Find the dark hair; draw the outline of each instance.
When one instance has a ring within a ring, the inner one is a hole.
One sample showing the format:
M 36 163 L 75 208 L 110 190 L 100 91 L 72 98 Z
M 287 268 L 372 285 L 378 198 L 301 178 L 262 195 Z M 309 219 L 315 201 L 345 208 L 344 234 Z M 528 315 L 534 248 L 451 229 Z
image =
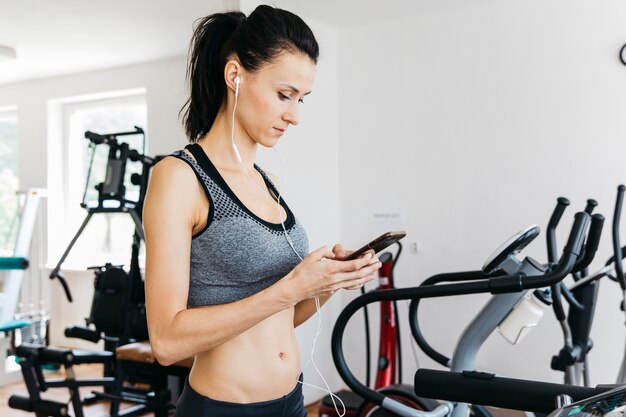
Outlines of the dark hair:
M 316 63 L 319 55 L 319 47 L 311 30 L 301 18 L 291 12 L 265 5 L 259 5 L 247 18 L 242 12 L 236 11 L 212 14 L 197 21 L 190 45 L 190 56 L 187 71 L 187 79 L 190 85 L 190 96 L 181 110 L 184 114 L 183 122 L 189 141 L 195 142 L 205 136 L 209 131 L 225 99 L 226 87 L 223 76 L 227 59 L 236 58 L 245 70 L 253 73 L 285 51 L 304 54 Z

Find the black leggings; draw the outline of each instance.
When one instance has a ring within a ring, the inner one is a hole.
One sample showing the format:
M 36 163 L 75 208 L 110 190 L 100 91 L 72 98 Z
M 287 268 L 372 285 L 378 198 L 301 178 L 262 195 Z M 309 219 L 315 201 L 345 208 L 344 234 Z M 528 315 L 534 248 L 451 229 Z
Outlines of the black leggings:
M 278 399 L 260 402 L 250 403 L 234 403 L 215 400 L 202 395 L 193 390 L 187 379 L 182 393 L 178 401 L 175 417 L 265 417 L 307 417 L 307 413 L 304 407 L 304 399 L 302 393 L 302 384 L 298 382 L 292 392 Z M 298 381 L 302 381 L 302 376 L 301 374 Z

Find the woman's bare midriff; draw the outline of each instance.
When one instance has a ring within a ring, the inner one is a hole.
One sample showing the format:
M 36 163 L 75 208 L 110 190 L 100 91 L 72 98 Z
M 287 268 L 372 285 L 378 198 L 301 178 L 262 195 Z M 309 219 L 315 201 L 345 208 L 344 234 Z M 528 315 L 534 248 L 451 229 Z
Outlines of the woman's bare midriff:
M 196 392 L 215 400 L 239 403 L 251 403 L 277 399 L 289 393 L 295 388 L 301 369 L 299 351 L 293 325 L 294 309 L 292 308 L 278 313 L 266 319 L 240 335 L 209 351 L 197 355 L 189 379 L 190 385 Z

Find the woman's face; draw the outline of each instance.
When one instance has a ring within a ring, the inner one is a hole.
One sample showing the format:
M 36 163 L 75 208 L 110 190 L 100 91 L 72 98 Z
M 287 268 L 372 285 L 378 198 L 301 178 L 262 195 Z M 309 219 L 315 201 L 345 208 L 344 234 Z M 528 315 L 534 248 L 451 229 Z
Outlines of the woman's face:
M 245 134 L 254 142 L 267 147 L 274 146 L 290 125 L 297 125 L 300 120 L 300 109 L 306 95 L 311 92 L 311 87 L 315 77 L 316 65 L 308 56 L 298 53 L 284 52 L 270 63 L 263 66 L 255 73 L 244 72 L 239 89 L 239 100 L 235 118 Z

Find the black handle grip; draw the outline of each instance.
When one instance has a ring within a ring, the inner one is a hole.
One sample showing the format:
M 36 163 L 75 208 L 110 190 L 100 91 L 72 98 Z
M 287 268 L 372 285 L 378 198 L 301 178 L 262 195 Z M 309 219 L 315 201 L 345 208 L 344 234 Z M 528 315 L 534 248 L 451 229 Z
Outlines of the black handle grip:
M 38 400 L 36 406 L 34 406 L 30 398 L 18 395 L 13 395 L 9 398 L 8 403 L 9 407 L 13 409 L 17 409 L 29 412 L 34 412 L 41 415 L 56 417 L 63 417 L 68 416 L 68 404 L 46 400 Z
M 116 137 L 121 136 L 136 135 L 145 133 L 143 129 L 139 127 L 135 126 L 135 130 L 131 131 L 111 133 L 106 134 L 102 135 L 90 131 L 86 131 L 84 135 L 88 139 L 97 145 L 102 143 L 111 144 L 115 145 L 117 142 Z
M 604 216 L 600 214 L 594 214 L 592 217 L 588 237 L 584 249 L 583 254 L 574 265 L 573 272 L 577 272 L 581 271 L 589 266 L 593 260 L 597 251 L 602 233 L 603 227 L 605 220 Z
M 92 342 L 97 343 L 101 338 L 100 332 L 91 328 L 76 326 L 66 328 L 64 333 L 66 337 L 74 338 L 78 338 Z
M 34 410 L 32 403 L 29 397 L 26 397 L 18 395 L 13 395 L 9 397 L 8 404 L 10 408 L 15 409 L 22 410 L 28 412 L 33 412 Z
M 94 132 L 88 131 L 84 132 L 84 136 L 96 145 L 109 142 L 109 138 L 106 136 L 101 135 Z
M 564 249 L 564 253 L 569 253 L 574 254 L 577 258 L 581 251 L 584 240 L 586 228 L 589 223 L 590 217 L 587 213 L 581 212 L 575 214 L 574 224 L 567 243 Z
M 414 377 L 415 393 L 419 396 L 429 398 L 474 404 L 478 404 L 525 411 L 549 413 L 556 408 L 555 400 L 558 395 L 565 394 L 571 396 L 575 402 L 609 390 L 608 387 L 600 387 L 592 388 L 515 379 L 498 377 L 494 375 L 478 372 L 468 372 L 460 373 L 422 369 L 418 369 Z
M 15 348 L 15 354 L 19 357 L 27 359 L 35 358 L 38 356 L 39 350 L 41 346 L 27 343 L 23 343 Z
M 550 218 L 547 229 L 546 236 L 547 242 L 548 258 L 549 262 L 553 263 L 557 263 L 557 250 L 555 230 L 567 206 L 570 206 L 570 201 L 566 198 L 560 196 L 557 200 L 557 204 Z
M 585 210 L 584 210 L 586 214 L 592 215 L 594 209 L 598 206 L 598 202 L 596 200 L 592 199 L 588 199 L 587 202 Z
M 43 347 L 39 349 L 39 359 L 43 362 L 48 362 L 62 364 L 65 366 L 71 366 L 74 361 L 74 355 L 71 349 L 54 347 Z

